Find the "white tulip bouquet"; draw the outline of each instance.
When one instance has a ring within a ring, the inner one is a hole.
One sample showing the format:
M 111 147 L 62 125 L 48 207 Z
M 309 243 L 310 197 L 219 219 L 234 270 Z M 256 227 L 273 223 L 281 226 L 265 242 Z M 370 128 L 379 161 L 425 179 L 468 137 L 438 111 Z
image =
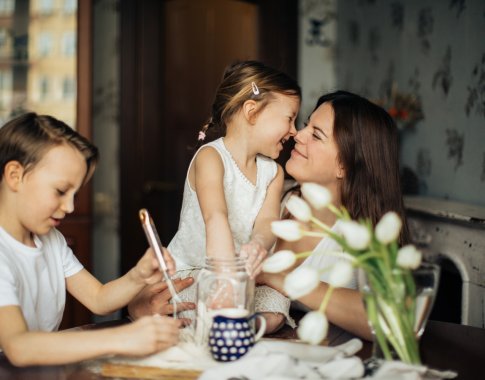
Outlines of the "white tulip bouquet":
M 397 241 L 403 224 L 395 212 L 387 212 L 374 228 L 369 220 L 353 221 L 345 208 L 336 208 L 331 202 L 331 194 L 326 188 L 314 183 L 303 183 L 300 189 L 305 200 L 292 194 L 286 206 L 295 219 L 272 222 L 272 230 L 275 235 L 287 241 L 296 241 L 305 236 L 313 236 L 330 237 L 341 246 L 342 252 L 321 252 L 317 254 L 326 254 L 346 258 L 346 260 L 339 260 L 330 268 L 317 268 L 300 265 L 285 277 L 284 290 L 291 299 L 297 299 L 311 292 L 319 285 L 321 272 L 330 270 L 328 277 L 329 288 L 322 301 L 319 310 L 307 313 L 300 322 L 297 332 L 299 338 L 312 344 L 319 344 L 327 335 L 328 323 L 325 313 L 328 302 L 334 289 L 347 285 L 352 278 L 355 268 L 361 268 L 367 280 L 369 292 L 363 292 L 368 318 L 375 338 L 385 358 L 389 360 L 393 359 L 392 350 L 404 362 L 416 364 L 420 362 L 418 343 L 415 331 L 416 307 L 416 292 L 412 273 L 421 263 L 421 253 L 412 245 L 399 248 Z M 295 253 L 286 249 L 273 254 L 263 263 L 263 271 L 271 274 L 291 269 L 297 260 L 310 256 L 312 252 Z M 327 208 L 334 213 L 339 220 L 338 229 L 332 229 L 313 216 L 308 203 L 315 209 Z M 308 224 L 316 228 L 309 229 Z

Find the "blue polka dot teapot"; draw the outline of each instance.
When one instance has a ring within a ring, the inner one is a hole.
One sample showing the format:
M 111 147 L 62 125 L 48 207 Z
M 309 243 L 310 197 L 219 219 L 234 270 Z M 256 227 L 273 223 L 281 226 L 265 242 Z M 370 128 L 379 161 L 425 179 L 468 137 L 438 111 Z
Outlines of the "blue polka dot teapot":
M 265 318 L 258 314 L 249 315 L 248 311 L 244 309 L 232 308 L 214 310 L 214 315 L 209 334 L 209 347 L 213 358 L 218 361 L 225 362 L 233 361 L 238 359 L 246 354 L 262 336 L 265 332 L 266 324 Z M 251 321 L 256 318 L 260 319 L 260 325 L 257 333 L 254 333 Z

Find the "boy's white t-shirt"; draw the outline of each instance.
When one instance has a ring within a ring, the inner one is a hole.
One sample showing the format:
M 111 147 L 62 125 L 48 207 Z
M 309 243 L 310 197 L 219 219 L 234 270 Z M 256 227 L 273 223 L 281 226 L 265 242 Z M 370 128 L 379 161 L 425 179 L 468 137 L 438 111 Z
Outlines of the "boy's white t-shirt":
M 0 306 L 18 305 L 21 309 L 30 331 L 53 331 L 57 330 L 61 322 L 65 305 L 66 295 L 66 284 L 65 279 L 79 272 L 83 267 L 68 246 L 64 237 L 58 230 L 52 229 L 48 234 L 41 236 L 34 236 L 35 248 L 26 246 L 15 239 L 0 227 Z

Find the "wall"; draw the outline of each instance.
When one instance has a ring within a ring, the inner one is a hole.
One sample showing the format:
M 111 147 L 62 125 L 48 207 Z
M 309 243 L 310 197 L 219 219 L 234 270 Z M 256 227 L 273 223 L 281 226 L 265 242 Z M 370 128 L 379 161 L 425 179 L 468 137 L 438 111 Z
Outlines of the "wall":
M 338 87 L 352 91 L 374 99 L 385 99 L 393 85 L 403 92 L 413 94 L 421 101 L 424 119 L 416 123 L 415 128 L 408 128 L 402 132 L 402 163 L 413 170 L 419 176 L 419 194 L 481 205 L 485 205 L 485 44 L 483 39 L 485 28 L 485 2 L 481 0 L 446 0 L 441 1 L 423 0 L 408 1 L 382 0 L 347 0 L 337 2 L 337 15 L 338 54 L 336 63 Z
M 100 160 L 93 179 L 94 205 L 94 212 L 93 239 L 94 243 L 93 252 L 94 275 L 103 283 L 119 277 L 120 260 L 118 231 L 119 227 L 119 125 L 119 36 L 119 0 L 94 1 L 94 12 L 93 71 L 93 135 L 94 143 L 100 148 Z M 103 319 L 97 317 L 97 322 Z
M 299 116 L 300 123 L 306 120 L 312 111 L 319 96 L 324 93 L 332 91 L 336 89 L 336 41 L 337 33 L 336 10 L 336 4 L 337 0 L 299 0 L 299 28 L 298 51 L 298 80 L 302 89 L 302 104 Z

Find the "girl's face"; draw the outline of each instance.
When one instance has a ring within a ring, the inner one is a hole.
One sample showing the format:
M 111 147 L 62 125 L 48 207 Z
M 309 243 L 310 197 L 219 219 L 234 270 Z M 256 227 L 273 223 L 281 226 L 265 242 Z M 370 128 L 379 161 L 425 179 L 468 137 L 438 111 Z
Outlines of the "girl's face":
M 300 101 L 298 97 L 274 93 L 273 98 L 260 113 L 257 117 L 255 127 L 255 142 L 258 148 L 258 153 L 274 159 L 278 157 L 283 148 L 283 144 L 292 136 L 296 135 L 295 121 L 299 112 Z
M 84 158 L 80 152 L 68 145 L 63 144 L 50 149 L 31 171 L 27 172 L 21 179 L 18 189 L 18 218 L 21 233 L 25 235 L 32 233 L 40 235 L 48 233 L 52 227 L 57 227 L 66 215 L 74 211 L 74 197 L 84 181 L 87 171 L 87 166 Z
M 339 183 L 344 174 L 343 169 L 338 160 L 338 149 L 333 137 L 334 113 L 331 103 L 322 103 L 311 115 L 307 125 L 303 129 L 299 131 L 295 137 L 296 144 L 286 165 L 287 172 L 300 183 L 307 182 L 315 182 L 327 187 L 336 195 Z

